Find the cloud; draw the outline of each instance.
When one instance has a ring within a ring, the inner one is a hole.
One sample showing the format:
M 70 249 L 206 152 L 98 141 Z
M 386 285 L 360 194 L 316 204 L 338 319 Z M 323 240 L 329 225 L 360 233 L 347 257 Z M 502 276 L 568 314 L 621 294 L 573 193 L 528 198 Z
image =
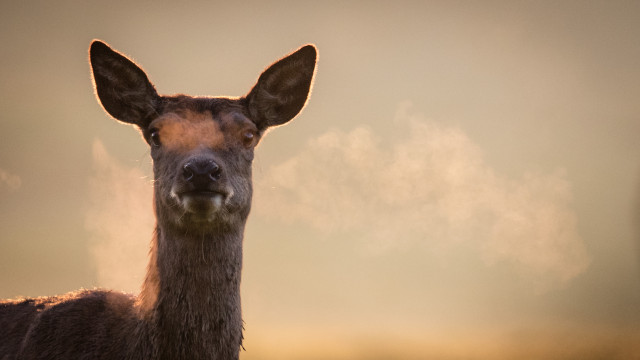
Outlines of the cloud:
M 332 130 L 310 141 L 299 154 L 266 170 L 257 183 L 256 212 L 261 216 L 306 224 L 330 236 L 338 234 L 357 234 L 367 248 L 382 252 L 401 247 L 416 247 L 446 256 L 461 246 L 472 251 L 488 266 L 505 263 L 533 282 L 541 290 L 565 283 L 584 271 L 590 262 L 582 240 L 577 231 L 577 217 L 571 206 L 571 185 L 562 170 L 547 174 L 527 173 L 517 180 L 500 175 L 484 162 L 481 149 L 461 130 L 425 120 L 412 112 L 410 103 L 400 104 L 394 122 L 402 135 L 396 138 L 379 136 L 363 125 L 348 132 Z
M 152 210 L 152 185 L 139 168 L 128 168 L 109 155 L 100 140 L 94 140 L 92 152 L 94 169 L 89 185 L 90 193 L 90 206 L 85 219 L 85 225 L 91 236 L 91 254 L 95 260 L 98 284 L 102 287 L 137 293 L 143 281 L 151 237 L 155 222 Z
M 20 188 L 21 184 L 21 178 L 18 176 L 10 173 L 0 168 L 0 190 L 5 189 L 9 191 L 14 191 Z

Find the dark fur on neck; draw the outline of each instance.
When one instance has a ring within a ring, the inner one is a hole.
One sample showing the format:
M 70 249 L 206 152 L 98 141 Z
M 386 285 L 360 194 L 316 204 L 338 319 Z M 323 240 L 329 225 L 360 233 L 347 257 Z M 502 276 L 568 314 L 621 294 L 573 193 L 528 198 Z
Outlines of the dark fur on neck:
M 174 231 L 157 228 L 154 240 L 158 256 L 152 256 L 141 299 L 149 299 L 150 304 L 139 303 L 140 316 L 148 320 L 141 324 L 141 330 L 147 339 L 136 346 L 134 353 L 144 352 L 144 358 L 171 359 L 237 359 L 242 340 L 242 324 L 240 302 L 240 287 L 242 260 L 242 231 L 243 225 L 240 229 L 212 234 L 203 233 L 183 234 Z M 148 350 L 146 345 L 147 341 L 152 345 Z M 159 275 L 159 282 L 155 274 Z M 189 263 L 183 260 L 190 259 Z
M 20 300 L 0 303 L 0 354 L 6 356 L 1 359 L 40 359 L 89 357 L 97 359 L 237 359 L 242 342 L 242 324 L 240 302 L 240 287 L 242 260 L 242 237 L 243 225 L 234 231 L 207 233 L 181 234 L 158 227 L 153 242 L 151 258 L 142 292 L 138 298 L 120 293 L 100 290 L 86 290 L 57 297 Z M 18 354 L 14 358 L 8 354 Z M 22 330 L 15 327 L 22 325 Z

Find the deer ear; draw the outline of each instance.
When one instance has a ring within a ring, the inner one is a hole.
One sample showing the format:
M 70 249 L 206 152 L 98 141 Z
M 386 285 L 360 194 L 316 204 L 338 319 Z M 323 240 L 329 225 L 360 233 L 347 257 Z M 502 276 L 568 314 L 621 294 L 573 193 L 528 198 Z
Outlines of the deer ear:
M 294 118 L 305 106 L 311 87 L 314 75 L 317 55 L 317 51 L 314 45 L 306 45 L 289 55 L 274 63 L 262 73 L 253 88 L 246 97 L 249 114 L 260 130 L 283 124 Z
M 156 113 L 159 97 L 154 87 L 148 79 L 144 71 L 133 62 L 124 56 L 113 50 L 106 44 L 96 39 L 91 45 L 89 53 L 94 82 L 97 95 L 104 109 L 113 117 L 121 121 L 137 125 L 142 128 L 146 128 L 152 117 Z

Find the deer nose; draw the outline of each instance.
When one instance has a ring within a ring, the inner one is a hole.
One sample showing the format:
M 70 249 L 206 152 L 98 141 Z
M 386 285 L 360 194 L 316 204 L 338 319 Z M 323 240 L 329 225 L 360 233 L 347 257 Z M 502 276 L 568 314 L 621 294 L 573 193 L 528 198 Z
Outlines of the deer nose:
M 220 166 L 212 160 L 194 160 L 186 163 L 183 167 L 183 176 L 186 181 L 191 182 L 197 185 L 197 183 L 206 184 L 219 180 L 222 173 Z

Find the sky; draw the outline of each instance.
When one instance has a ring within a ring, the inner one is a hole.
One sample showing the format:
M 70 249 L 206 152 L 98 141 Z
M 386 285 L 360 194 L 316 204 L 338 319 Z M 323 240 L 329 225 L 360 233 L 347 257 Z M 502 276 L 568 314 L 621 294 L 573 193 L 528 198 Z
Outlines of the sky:
M 136 293 L 143 278 L 152 227 L 150 152 L 135 129 L 112 120 L 95 101 L 86 54 L 91 40 L 100 38 L 141 65 L 161 94 L 245 95 L 266 66 L 305 43 L 314 43 L 320 52 L 313 92 L 304 112 L 287 125 L 270 131 L 256 150 L 253 206 L 245 234 L 242 291 L 245 344 L 240 359 L 631 359 L 640 356 L 640 69 L 640 3 L 628 1 L 506 1 L 198 2 L 117 2 L 43 1 L 0 2 L 0 298 L 53 295 L 81 288 L 103 287 Z

